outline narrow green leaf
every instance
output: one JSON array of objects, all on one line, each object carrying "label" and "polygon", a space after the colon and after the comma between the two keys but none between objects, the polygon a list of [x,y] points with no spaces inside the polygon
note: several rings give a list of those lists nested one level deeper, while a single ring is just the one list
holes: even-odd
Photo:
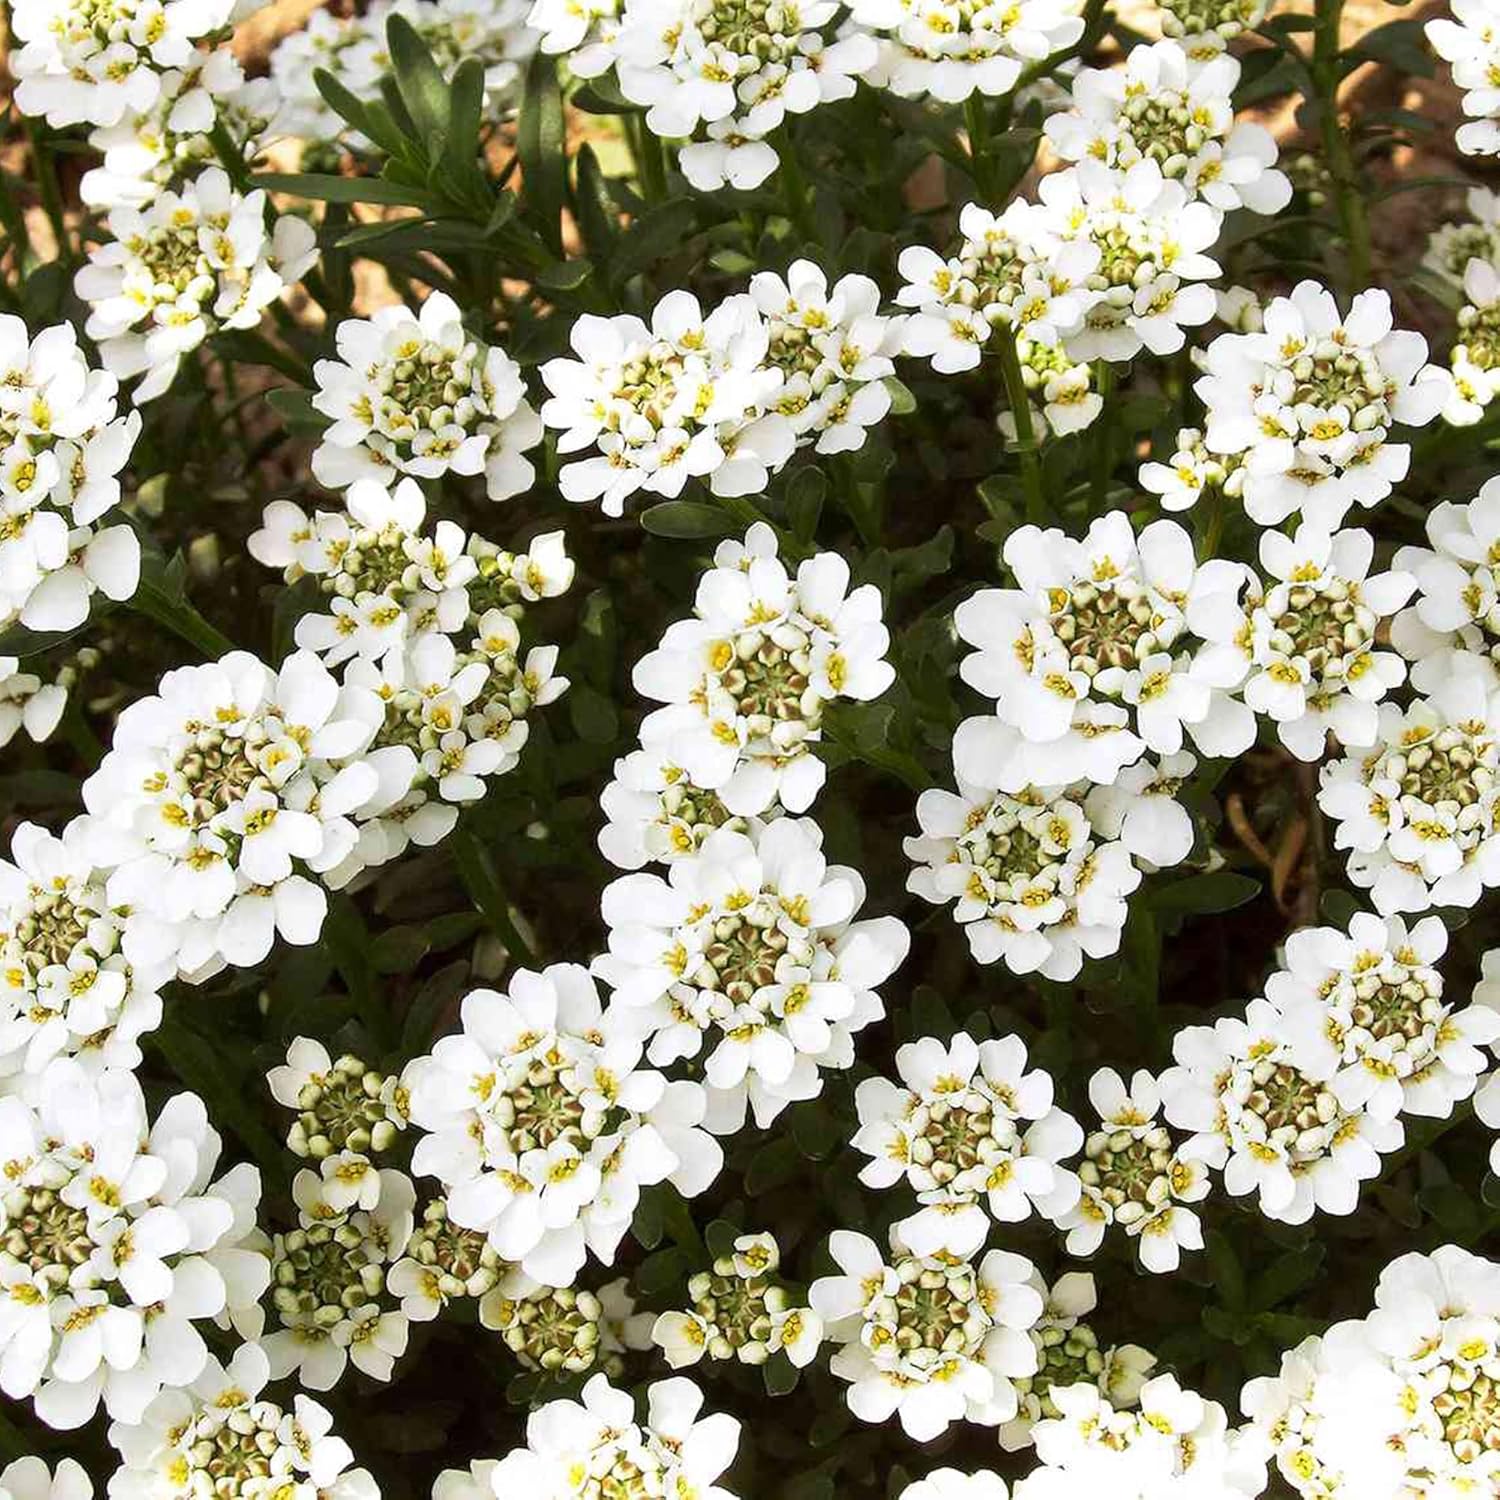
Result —
[{"label": "narrow green leaf", "polygon": [[687,501],[668,501],[653,505],[640,515],[642,528],[655,535],[681,540],[723,537],[738,529],[726,511],[709,504]]},{"label": "narrow green leaf", "polygon": [[585,245],[594,258],[601,258],[609,251],[618,237],[618,211],[609,194],[607,183],[592,146],[586,143],[580,149],[577,156],[577,179],[575,201],[580,231]]},{"label": "narrow green leaf", "polygon": [[290,194],[315,200],[346,203],[372,203],[396,206],[410,206],[433,210],[441,208],[441,199],[426,190],[372,177],[345,177],[334,174],[312,173],[260,173],[251,179],[252,187]]},{"label": "narrow green leaf", "polygon": [[449,88],[428,47],[408,20],[396,13],[387,20],[386,33],[395,81],[407,110],[418,129],[420,138],[425,144],[436,137],[446,138],[452,116],[452,101]]},{"label": "narrow green leaf", "polygon": [[555,57],[538,51],[528,68],[520,112],[517,147],[522,173],[522,197],[527,210],[550,250],[561,259],[563,253],[561,215],[567,196],[567,162],[565,140],[565,118]]}]

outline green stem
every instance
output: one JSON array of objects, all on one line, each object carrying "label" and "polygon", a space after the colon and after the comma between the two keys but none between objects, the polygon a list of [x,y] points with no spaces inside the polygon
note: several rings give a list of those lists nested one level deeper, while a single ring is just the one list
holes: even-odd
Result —
[{"label": "green stem", "polygon": [[993,200],[989,150],[991,142],[991,135],[984,96],[976,92],[965,100],[963,108],[965,128],[968,137],[973,179],[982,201],[990,204]]},{"label": "green stem", "polygon": [[1050,517],[1044,492],[1037,439],[1027,390],[1025,385],[1013,331],[998,325],[995,330],[995,341],[1005,387],[1016,428],[1015,448],[1019,458],[1028,522],[1043,526]]},{"label": "green stem", "polygon": [[512,959],[528,967],[536,966],[538,959],[516,924],[509,899],[504,889],[489,850],[472,828],[461,822],[449,840],[459,875],[474,904],[496,936],[500,938]]},{"label": "green stem", "polygon": [[56,240],[58,260],[71,263],[73,256],[64,216],[63,203],[52,153],[45,143],[39,122],[31,117],[24,117],[24,127],[30,150],[33,171],[41,203]]},{"label": "green stem", "polygon": [[664,201],[666,194],[666,163],[661,141],[646,125],[643,116],[628,116],[628,136],[636,166],[638,180],[642,195],[648,204],[653,205]]},{"label": "green stem", "polygon": [[1371,241],[1369,223],[1361,185],[1348,137],[1339,119],[1338,94],[1341,79],[1340,34],[1343,0],[1316,0],[1313,55],[1311,73],[1318,100],[1319,122],[1325,156],[1332,180],[1338,216],[1348,252],[1348,282],[1355,292],[1368,286],[1371,269]]},{"label": "green stem", "polygon": [[205,619],[184,599],[173,599],[149,578],[142,576],[135,595],[128,601],[129,607],[163,627],[197,649],[206,659],[215,660],[235,649],[234,644]]}]

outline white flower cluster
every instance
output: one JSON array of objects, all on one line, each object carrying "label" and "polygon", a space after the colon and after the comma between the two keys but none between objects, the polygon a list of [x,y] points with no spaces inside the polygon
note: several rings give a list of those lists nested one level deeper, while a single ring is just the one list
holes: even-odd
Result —
[{"label": "white flower cluster", "polygon": [[699,1084],[668,1080],[641,1064],[642,1046],[635,1018],[616,1005],[604,1012],[592,977],[580,966],[560,963],[540,973],[517,970],[506,995],[476,990],[463,1001],[463,1032],[440,1039],[429,1054],[410,1064],[405,1075],[411,1121],[419,1132],[412,1169],[443,1183],[449,1217],[460,1227],[484,1231],[497,1254],[548,1287],[571,1287],[589,1254],[609,1265],[632,1220],[642,1187],[669,1180],[688,1199],[707,1189],[723,1165],[719,1145],[701,1129],[706,1100]]},{"label": "white flower cluster", "polygon": [[403,305],[380,309],[369,319],[346,319],[334,332],[339,359],[318,361],[313,372],[318,386],[311,404],[331,421],[312,457],[313,474],[328,489],[342,489],[364,479],[390,486],[402,475],[431,480],[450,473],[461,476],[483,475],[487,497],[498,502],[520,493],[532,484],[536,470],[522,454],[542,441],[542,423],[526,398],[521,369],[503,350],[485,345],[466,333],[460,309],[444,292],[429,295],[416,315]]},{"label": "white flower cluster", "polygon": [[826,1326],[828,1339],[841,1346],[830,1361],[831,1373],[850,1384],[845,1399],[854,1416],[877,1425],[895,1417],[913,1441],[930,1442],[958,1420],[993,1427],[1014,1419],[1020,1407],[1015,1381],[1035,1374],[1040,1361],[1029,1332],[1042,1316],[1043,1301],[1030,1260],[1007,1251],[990,1250],[977,1263],[970,1257],[913,1255],[893,1233],[889,1258],[865,1235],[841,1230],[830,1235],[828,1251],[842,1273],[814,1281],[808,1296]]},{"label": "white flower cluster", "polygon": [[22,113],[43,116],[56,128],[85,122],[111,127],[128,116],[144,114],[155,106],[174,72],[194,65],[246,7],[237,0],[114,0],[102,5],[92,0],[29,0],[15,9],[14,38],[19,45],[10,61],[17,81],[16,104]]},{"label": "white flower cluster", "polygon": [[1451,0],[1452,19],[1443,17],[1426,22],[1424,29],[1428,41],[1439,56],[1452,64],[1453,83],[1463,91],[1463,109],[1471,119],[1456,130],[1455,139],[1460,151],[1471,155],[1500,155],[1500,90],[1496,83],[1496,71],[1500,66],[1500,7],[1492,0]]},{"label": "white flower cluster", "polygon": [[838,700],[869,701],[885,693],[894,679],[879,590],[871,583],[850,590],[850,566],[837,552],[816,553],[792,570],[777,556],[777,540],[769,525],[755,523],[742,542],[724,541],[697,586],[694,615],[669,625],[658,647],[638,661],[631,676],[637,692],[664,705],[647,715],[641,727],[641,750],[616,765],[616,779],[601,798],[610,821],[599,840],[608,859],[624,868],[692,855],[710,830],[731,820],[808,810],[825,782],[826,767],[816,753],[824,707]]},{"label": "white flower cluster", "polygon": [[867,74],[869,81],[907,99],[928,95],[945,103],[959,103],[976,94],[993,97],[1011,93],[1022,80],[1025,71],[1080,41],[1084,31],[1084,20],[1066,0],[1024,0],[1011,6],[991,0],[851,0],[853,23],[876,34],[880,44],[878,59]]},{"label": "white flower cluster", "polygon": [[449,1470],[439,1480],[435,1494],[445,1500],[505,1500],[518,1494],[542,1498],[582,1493],[691,1496],[701,1500],[736,1500],[732,1493],[716,1483],[733,1461],[741,1433],[739,1421],[725,1414],[702,1414],[703,1395],[686,1377],[657,1381],[648,1388],[645,1421],[638,1420],[632,1398],[599,1373],[586,1382],[578,1400],[555,1400],[533,1410],[528,1420],[526,1446],[514,1449],[499,1461],[476,1464],[470,1474]]},{"label": "white flower cluster", "polygon": [[1249,708],[1273,721],[1280,741],[1299,759],[1311,762],[1323,757],[1330,734],[1342,747],[1370,745],[1378,734],[1380,702],[1406,680],[1406,665],[1398,654],[1377,648],[1380,629],[1412,595],[1417,580],[1403,568],[1369,576],[1376,540],[1367,530],[1351,528],[1331,533],[1305,520],[1291,537],[1270,529],[1261,535],[1258,555],[1269,582],[1253,580],[1243,601],[1226,590],[1200,606],[1195,623],[1217,646],[1226,681],[1233,681],[1235,654],[1243,653],[1244,678],[1238,689]]},{"label": "white flower cluster", "polygon": [[103,156],[102,162],[85,173],[78,188],[84,203],[99,209],[142,208],[180,180],[215,162],[219,149],[232,148],[245,163],[253,162],[270,139],[269,125],[280,105],[276,86],[267,78],[247,79],[238,59],[224,46],[197,52],[187,65],[162,73],[160,91],[152,107],[140,113],[130,113],[113,125],[95,127],[89,137],[90,145]]},{"label": "white flower cluster", "polygon": [[289,1045],[285,1062],[267,1072],[267,1084],[274,1101],[297,1113],[285,1144],[294,1155],[321,1161],[336,1152],[379,1153],[389,1149],[397,1136],[408,1125],[406,1089],[395,1076],[381,1074],[350,1053],[334,1059],[319,1041],[299,1036]]},{"label": "white flower cluster", "polygon": [[379,1489],[368,1471],[349,1468],[353,1455],[347,1443],[332,1434],[332,1417],[321,1405],[299,1392],[289,1409],[261,1395],[271,1375],[265,1353],[253,1343],[240,1346],[227,1368],[209,1356],[200,1375],[160,1394],[141,1415],[112,1423],[108,1437],[123,1459],[108,1485],[109,1500],[198,1500],[207,1493],[244,1498],[283,1493],[299,1500],[379,1500]]},{"label": "white flower cluster", "polygon": [[1068,1232],[1066,1247],[1071,1255],[1086,1256],[1096,1253],[1110,1227],[1117,1226],[1136,1242],[1141,1266],[1158,1274],[1177,1270],[1182,1249],[1197,1250],[1203,1247],[1202,1229],[1196,1213],[1186,1205],[1201,1201],[1209,1193],[1208,1175],[1200,1163],[1177,1146],[1170,1131],[1158,1121],[1162,1094],[1150,1073],[1138,1070],[1128,1086],[1114,1069],[1100,1069],[1089,1082],[1089,1099],[1100,1119],[1100,1128],[1088,1135],[1078,1173],[1083,1191],[1074,1208],[1058,1222]]},{"label": "white flower cluster", "polygon": [[136,591],[140,565],[140,544],[129,525],[98,526],[121,501],[121,475],[142,428],[139,413],[118,416],[116,375],[91,369],[70,323],[50,326],[32,338],[20,317],[0,315],[0,630],[18,621],[32,630],[69,631],[84,623],[95,590],[116,601],[128,599]]},{"label": "white flower cluster", "polygon": [[1119,1410],[1091,1383],[1056,1389],[1053,1397],[1062,1414],[1039,1422],[1033,1430],[1040,1466],[1016,1485],[1013,1500],[1074,1500],[1087,1493],[1106,1493],[1121,1500],[1251,1500],[1262,1493],[1267,1476],[1263,1445],[1254,1434],[1231,1431],[1223,1406],[1181,1386],[1171,1374],[1148,1380],[1139,1393],[1139,1410]]},{"label": "white flower cluster", "polygon": [[1500,758],[1500,693],[1481,672],[1460,671],[1403,710],[1390,703],[1380,708],[1377,732],[1368,744],[1348,746],[1343,757],[1322,766],[1318,805],[1335,822],[1334,847],[1348,852],[1348,875],[1355,885],[1368,890],[1381,915],[1448,906],[1473,908],[1485,890],[1500,884],[1500,832],[1496,820]]},{"label": "white flower cluster", "polygon": [[1144,157],[1128,168],[1113,168],[1088,156],[1075,166],[1042,178],[1036,204],[1017,199],[998,217],[971,203],[961,214],[962,243],[957,255],[947,260],[920,246],[904,249],[897,264],[906,283],[896,297],[901,305],[918,309],[905,328],[904,353],[929,359],[940,373],[973,368],[996,328],[1025,339],[1034,386],[1042,391],[1048,421],[1061,433],[1087,425],[1099,411],[1098,397],[1090,397],[1085,366],[1093,360],[1128,361],[1144,347],[1161,356],[1183,348],[1186,328],[1206,323],[1215,313],[1214,293],[1205,283],[1220,274],[1218,264],[1205,253],[1219,237],[1223,214],[1164,173],[1154,158]]},{"label": "white flower cluster", "polygon": [[1017,1416],[1000,1427],[999,1438],[1002,1448],[1013,1452],[1033,1445],[1033,1430],[1039,1421],[1063,1416],[1052,1392],[1082,1383],[1094,1386],[1117,1412],[1137,1406],[1141,1390],[1158,1362],[1150,1352],[1134,1344],[1101,1347],[1096,1331],[1083,1320],[1098,1307],[1098,1296],[1094,1276],[1085,1272],[1068,1272],[1049,1289],[1038,1273],[1032,1283],[1044,1298],[1043,1312],[1030,1331],[1039,1358],[1036,1374],[1014,1382],[1021,1398]]},{"label": "white flower cluster", "polygon": [[407,1175],[392,1168],[378,1168],[362,1153],[347,1150],[323,1156],[318,1171],[300,1170],[293,1183],[293,1199],[298,1212],[297,1228],[275,1235],[271,1252],[271,1301],[281,1326],[268,1334],[262,1344],[274,1379],[295,1375],[302,1385],[312,1390],[331,1390],[351,1364],[376,1380],[390,1380],[394,1360],[406,1351],[409,1320],[384,1292],[388,1275],[407,1249],[414,1227],[415,1187]]},{"label": "white flower cluster", "polygon": [[[304,27],[281,38],[270,54],[270,76],[280,103],[274,122],[275,134],[299,138],[309,147],[327,147],[348,127],[328,105],[316,86],[315,71],[328,70],[359,99],[378,95],[381,79],[392,71],[385,29],[394,15],[408,21],[431,52],[443,76],[449,79],[461,60],[475,56],[484,66],[487,113],[496,119],[515,104],[525,63],[536,50],[537,34],[525,23],[530,0],[375,0],[360,14],[339,17],[324,8],[313,11]],[[358,139],[360,150],[372,149],[371,143]]]},{"label": "white flower cluster", "polygon": [[348,493],[348,511],[307,513],[290,501],[274,501],[247,545],[257,560],[282,570],[287,583],[311,575],[329,599],[329,610],[301,616],[294,634],[298,645],[338,671],[343,688],[381,707],[375,732],[360,759],[377,774],[371,794],[349,809],[358,837],[325,872],[326,883],[339,889],[364,870],[394,860],[411,844],[430,847],[451,833],[461,805],[484,796],[486,780],[512,771],[527,741],[531,711],[558,700],[570,683],[555,672],[559,648],[547,644],[520,651],[525,605],[566,592],[575,577],[559,531],[538,536],[522,554],[507,552],[445,520],[426,528],[424,499],[417,481],[405,478],[389,492],[370,480],[355,481]]},{"label": "white flower cluster", "polygon": [[1310,279],[1265,305],[1262,331],[1222,334],[1207,347],[1204,376],[1193,387],[1207,409],[1205,440],[1211,454],[1244,457],[1243,505],[1248,516],[1260,526],[1277,526],[1297,512],[1330,532],[1355,504],[1368,508],[1382,501],[1408,473],[1410,446],[1388,441],[1393,425],[1421,426],[1433,420],[1448,402],[1453,383],[1447,372],[1427,363],[1427,344],[1419,333],[1394,329],[1389,295],[1381,290],[1361,291],[1343,317],[1332,293]]},{"label": "white flower cluster", "polygon": [[1399,1118],[1373,1110],[1369,1096],[1356,1087],[1337,1088],[1342,1058],[1297,1037],[1282,1010],[1270,999],[1255,999],[1241,1017],[1226,1017],[1209,1026],[1188,1027],[1174,1037],[1176,1065],[1163,1073],[1160,1088],[1170,1122],[1194,1134],[1181,1151],[1185,1158],[1222,1173],[1224,1188],[1235,1196],[1255,1194],[1260,1213],[1293,1225],[1307,1222],[1316,1211],[1345,1216],[1356,1209],[1361,1184],[1379,1175],[1381,1155],[1401,1147],[1405,1131]]},{"label": "white flower cluster", "polygon": [[1200,57],[1174,39],[1131,48],[1120,68],[1083,70],[1071,81],[1072,109],[1049,116],[1045,135],[1057,153],[1067,161],[1098,160],[1111,167],[1128,168],[1142,160],[1154,160],[1168,179],[1179,179],[1197,197],[1226,212],[1244,207],[1266,216],[1280,212],[1291,199],[1291,184],[1284,174],[1274,169],[1278,151],[1271,133],[1259,122],[1235,122],[1232,97],[1241,75],[1240,61],[1224,51]]},{"label": "white flower cluster", "polygon": [[317,257],[315,230],[305,221],[292,215],[277,216],[268,230],[266,192],[239,193],[221,167],[209,167],[176,191],[165,191],[142,209],[122,204],[108,213],[108,239],[91,251],[74,284],[77,295],[92,306],[84,331],[98,342],[105,368],[121,380],[144,376],[131,397],[138,406],[160,396],[170,388],[184,356],[220,330],[254,329],[266,308],[313,265]]},{"label": "white flower cluster", "polygon": [[160,1023],[160,986],[173,975],[171,963],[130,964],[121,950],[131,914],[110,904],[104,880],[87,849],[86,823],[75,819],[58,838],[32,823],[22,822],[12,835],[9,860],[0,860],[0,1077],[40,1074],[54,1057],[73,1054],[86,1070],[135,1068],[141,1060],[137,1039]]},{"label": "white flower cluster", "polygon": [[730,1135],[744,1124],[747,1104],[763,1129],[790,1103],[820,1094],[823,1070],[846,1070],[854,1064],[854,1034],[885,1015],[876,988],[906,959],[911,935],[894,916],[855,920],[866,891],[858,871],[826,863],[819,826],[808,819],[784,817],[737,832],[723,827],[709,835],[695,853],[672,862],[667,875],[633,874],[616,879],[602,894],[602,914],[609,931],[609,952],[595,960],[594,970],[613,990],[610,1012],[650,1039],[648,1057],[660,1068],[683,1059],[697,1059],[706,1083],[707,1129]]},{"label": "white flower cluster", "polygon": [[212,1319],[252,1339],[261,1329],[260,1297],[267,1287],[270,1266],[254,1223],[261,1185],[256,1168],[241,1164],[211,1182],[222,1145],[199,1098],[177,1094],[150,1120],[136,1076],[115,1068],[90,1077],[72,1059],[58,1058],[34,1079],[27,1096],[0,1097],[0,1160],[4,1165],[0,1223],[0,1387],[12,1400],[32,1396],[38,1417],[53,1427],[76,1428],[89,1420],[101,1403],[117,1422],[137,1423],[163,1390],[176,1391],[199,1379],[211,1357],[198,1323]]},{"label": "white flower cluster", "polygon": [[1083,1148],[1083,1133],[1076,1120],[1053,1104],[1053,1080],[1042,1070],[1026,1071],[1026,1046],[1015,1036],[977,1043],[964,1031],[946,1043],[930,1037],[901,1046],[895,1056],[900,1085],[879,1076],[862,1081],[855,1094],[860,1125],[851,1146],[872,1158],[859,1177],[867,1187],[888,1188],[903,1178],[916,1193],[920,1209],[894,1226],[903,1243],[917,1255],[972,1256],[983,1246],[994,1223],[1018,1223],[1035,1211],[1054,1221],[1076,1205],[1081,1188],[1076,1174],[1060,1163]]},{"label": "white flower cluster", "polygon": [[1401,1255],[1383,1270],[1367,1317],[1339,1323],[1284,1355],[1278,1375],[1249,1382],[1240,1401],[1271,1453],[1282,1480],[1304,1500],[1347,1494],[1379,1500],[1494,1494],[1500,1433],[1494,1390],[1500,1356],[1500,1267],[1455,1245],[1446,1245],[1429,1254]]},{"label": "white flower cluster", "polygon": [[333,870],[350,855],[359,836],[349,815],[378,794],[380,775],[364,756],[386,712],[373,690],[339,684],[311,652],[296,651],[275,674],[248,653],[235,651],[213,664],[175,668],[162,677],[157,693],[130,704],[119,716],[111,748],[82,789],[92,819],[86,844],[98,865],[110,868],[107,888],[111,904],[132,908],[123,946],[127,958],[147,962],[174,957],[183,976],[204,977],[226,964],[253,965],[268,954],[277,932],[293,944],[316,942],[326,909],[326,896],[302,870],[317,874]]},{"label": "white flower cluster", "polygon": [[[825,103],[852,97],[856,79],[877,61],[874,39],[852,28],[830,43],[823,36],[841,8],[835,0],[625,0],[617,21],[603,36],[604,44],[575,55],[568,60],[580,76],[596,76],[613,60],[621,93],[645,109],[645,127],[662,138],[688,138],[679,155],[680,170],[699,191],[757,188],[777,171],[780,147],[771,138],[793,116],[805,114]],[[543,49],[552,53],[570,44],[582,7],[537,0],[531,23],[543,29]]]},{"label": "white flower cluster", "polygon": [[727,298],[705,317],[697,298],[687,291],[675,291],[660,299],[648,323],[633,315],[580,315],[569,332],[574,358],[553,358],[540,367],[550,397],[540,410],[543,423],[558,430],[558,451],[566,456],[593,448],[597,455],[564,463],[558,479],[564,499],[579,503],[599,501],[606,515],[621,516],[627,501],[640,490],[668,498],[678,496],[691,477],[703,480],[716,495],[737,496],[758,492],[796,451],[798,430],[777,404],[786,380],[782,370],[768,362],[771,330],[752,296],[742,293]]},{"label": "white flower cluster", "polygon": [[819,455],[853,451],[863,447],[868,429],[882,421],[891,408],[891,395],[883,381],[894,374],[892,355],[901,351],[902,319],[880,315],[880,288],[871,278],[855,274],[844,275],[830,289],[825,272],[811,260],[796,260],[783,276],[762,270],[751,278],[749,292],[769,327],[768,364],[784,372],[784,385],[772,405],[793,424],[800,447],[812,446]]},{"label": "white flower cluster", "polygon": [[1412,664],[1412,684],[1419,692],[1430,693],[1455,676],[1473,674],[1500,686],[1500,533],[1500,479],[1492,479],[1467,503],[1440,502],[1429,511],[1425,526],[1430,547],[1404,546],[1395,553],[1395,567],[1416,577],[1416,600],[1394,618],[1390,641]]},{"label": "white flower cluster", "polygon": [[1069,981],[1080,972],[1085,957],[1104,957],[1117,951],[1127,914],[1126,897],[1139,886],[1143,870],[1179,863],[1194,842],[1191,819],[1174,795],[1196,763],[1189,753],[1166,757],[1157,769],[1144,762],[1119,774],[1113,785],[1034,785],[1013,768],[1025,745],[1016,731],[993,717],[965,720],[954,737],[955,793],[934,787],[920,793],[916,811],[921,833],[904,841],[904,851],[914,863],[906,888],[935,905],[954,903],[954,919],[964,928],[973,956],[981,963],[1004,962],[1013,972]]},{"label": "white flower cluster", "polygon": [[1248,708],[1228,695],[1238,684],[1222,653],[1207,646],[1205,625],[1233,606],[1243,575],[1236,565],[1215,559],[1198,566],[1189,532],[1173,520],[1157,520],[1136,537],[1124,512],[1112,511],[1092,523],[1081,541],[1058,530],[1024,526],[1007,537],[1002,555],[1018,586],[1011,590],[983,589],[958,607],[954,621],[960,638],[977,649],[959,667],[965,681],[994,701],[997,717],[1020,735],[1016,756],[995,775],[1057,785],[1080,779],[1106,786],[1148,750],[1159,756],[1179,754],[1189,733],[1200,750],[1215,756],[1237,756],[1254,741],[1254,720]]},{"label": "white flower cluster", "polygon": [[673,1369],[687,1368],[707,1357],[714,1360],[733,1359],[751,1366],[763,1364],[775,1353],[784,1351],[794,1367],[804,1367],[816,1357],[822,1340],[822,1320],[809,1307],[794,1304],[790,1290],[776,1278],[781,1252],[773,1235],[760,1233],[736,1236],[731,1252],[716,1258],[710,1271],[694,1274],[688,1281],[689,1310],[664,1312],[655,1321],[651,1337]]}]

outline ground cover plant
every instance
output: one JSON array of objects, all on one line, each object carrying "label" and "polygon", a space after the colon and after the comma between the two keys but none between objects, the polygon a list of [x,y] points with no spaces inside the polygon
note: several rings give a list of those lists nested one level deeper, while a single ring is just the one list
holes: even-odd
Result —
[{"label": "ground cover plant", "polygon": [[946,1500],[1500,1497],[1500,539],[1500,7],[1104,0],[9,0],[0,201],[0,1491],[11,1500],[504,1500],[525,1496]]}]

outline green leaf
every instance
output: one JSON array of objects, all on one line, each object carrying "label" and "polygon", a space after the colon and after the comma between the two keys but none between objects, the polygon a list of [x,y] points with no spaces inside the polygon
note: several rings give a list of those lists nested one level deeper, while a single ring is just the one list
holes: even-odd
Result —
[{"label": "green leaf", "polygon": [[907,386],[895,376],[884,377],[884,384],[891,398],[890,415],[901,416],[910,414],[918,408],[915,398]]},{"label": "green leaf", "polygon": [[592,146],[586,142],[579,150],[576,160],[577,177],[575,199],[576,213],[583,242],[595,259],[605,258],[618,237],[619,229],[618,211],[610,196],[606,180]]},{"label": "green leaf", "polygon": [[441,208],[443,202],[439,196],[423,188],[368,176],[352,177],[318,173],[260,173],[251,179],[252,187],[323,201],[346,203],[372,203],[396,206],[410,206],[433,210]]},{"label": "green leaf", "polygon": [[654,535],[681,540],[724,537],[736,531],[737,527],[727,512],[714,505],[688,501],[667,501],[652,506],[640,514],[642,528]]},{"label": "green leaf", "polygon": [[576,682],[568,695],[570,719],[581,739],[593,744],[612,744],[619,736],[619,717],[614,703],[606,696],[587,683]]},{"label": "green leaf", "polygon": [[530,217],[554,256],[563,257],[561,214],[567,198],[567,161],[565,141],[565,118],[556,60],[544,52],[537,52],[528,68],[521,104],[517,138],[517,148],[522,170],[522,198]]},{"label": "green leaf", "polygon": [[1425,41],[1424,22],[1417,19],[1401,19],[1389,22],[1366,33],[1342,55],[1342,64],[1346,72],[1366,61],[1384,64],[1406,74],[1422,77],[1435,76],[1434,58]]},{"label": "green leaf", "polygon": [[787,489],[787,509],[792,531],[799,541],[809,545],[814,538],[828,488],[827,478],[819,468],[810,465],[799,469],[793,476]]},{"label": "green leaf", "polygon": [[310,393],[305,390],[278,388],[267,392],[266,401],[282,420],[288,430],[299,436],[312,436],[322,433],[332,421],[312,405]]},{"label": "green leaf", "polygon": [[1199,875],[1176,881],[1152,893],[1149,904],[1159,913],[1189,915],[1227,912],[1245,904],[1261,893],[1261,882],[1253,877],[1226,870]]},{"label": "green leaf", "polygon": [[382,974],[399,974],[411,972],[429,951],[430,943],[422,929],[412,926],[396,926],[379,933],[371,947],[371,962],[376,972]]},{"label": "green leaf", "polygon": [[485,94],[485,69],[481,59],[470,56],[460,62],[451,79],[451,114],[444,160],[446,171],[456,183],[473,183],[483,188],[485,180],[479,164],[479,137],[482,129]]},{"label": "green leaf", "polygon": [[416,126],[423,145],[430,145],[435,138],[441,138],[445,145],[452,112],[452,105],[449,88],[428,47],[405,17],[395,14],[387,20],[386,35],[395,79],[402,101]]},{"label": "green leaf", "polygon": [[679,250],[697,225],[697,212],[690,200],[680,198],[669,201],[637,217],[620,240],[615,254],[608,268],[613,282],[618,285],[675,250]]},{"label": "green leaf", "polygon": [[773,1397],[786,1395],[795,1390],[800,1380],[801,1372],[783,1353],[772,1357],[762,1366],[764,1387],[768,1395]]},{"label": "green leaf", "polygon": [[751,1158],[745,1173],[745,1191],[752,1196],[769,1191],[787,1182],[802,1170],[802,1157],[794,1141],[783,1136],[759,1148]]},{"label": "green leaf", "polygon": [[581,257],[551,264],[538,272],[535,278],[536,284],[552,290],[571,291],[584,284],[593,275],[594,267],[590,260]]},{"label": "green leaf", "polygon": [[1229,1237],[1217,1230],[1210,1230],[1205,1237],[1207,1263],[1222,1305],[1231,1309],[1244,1307],[1246,1297],[1245,1274]]}]

